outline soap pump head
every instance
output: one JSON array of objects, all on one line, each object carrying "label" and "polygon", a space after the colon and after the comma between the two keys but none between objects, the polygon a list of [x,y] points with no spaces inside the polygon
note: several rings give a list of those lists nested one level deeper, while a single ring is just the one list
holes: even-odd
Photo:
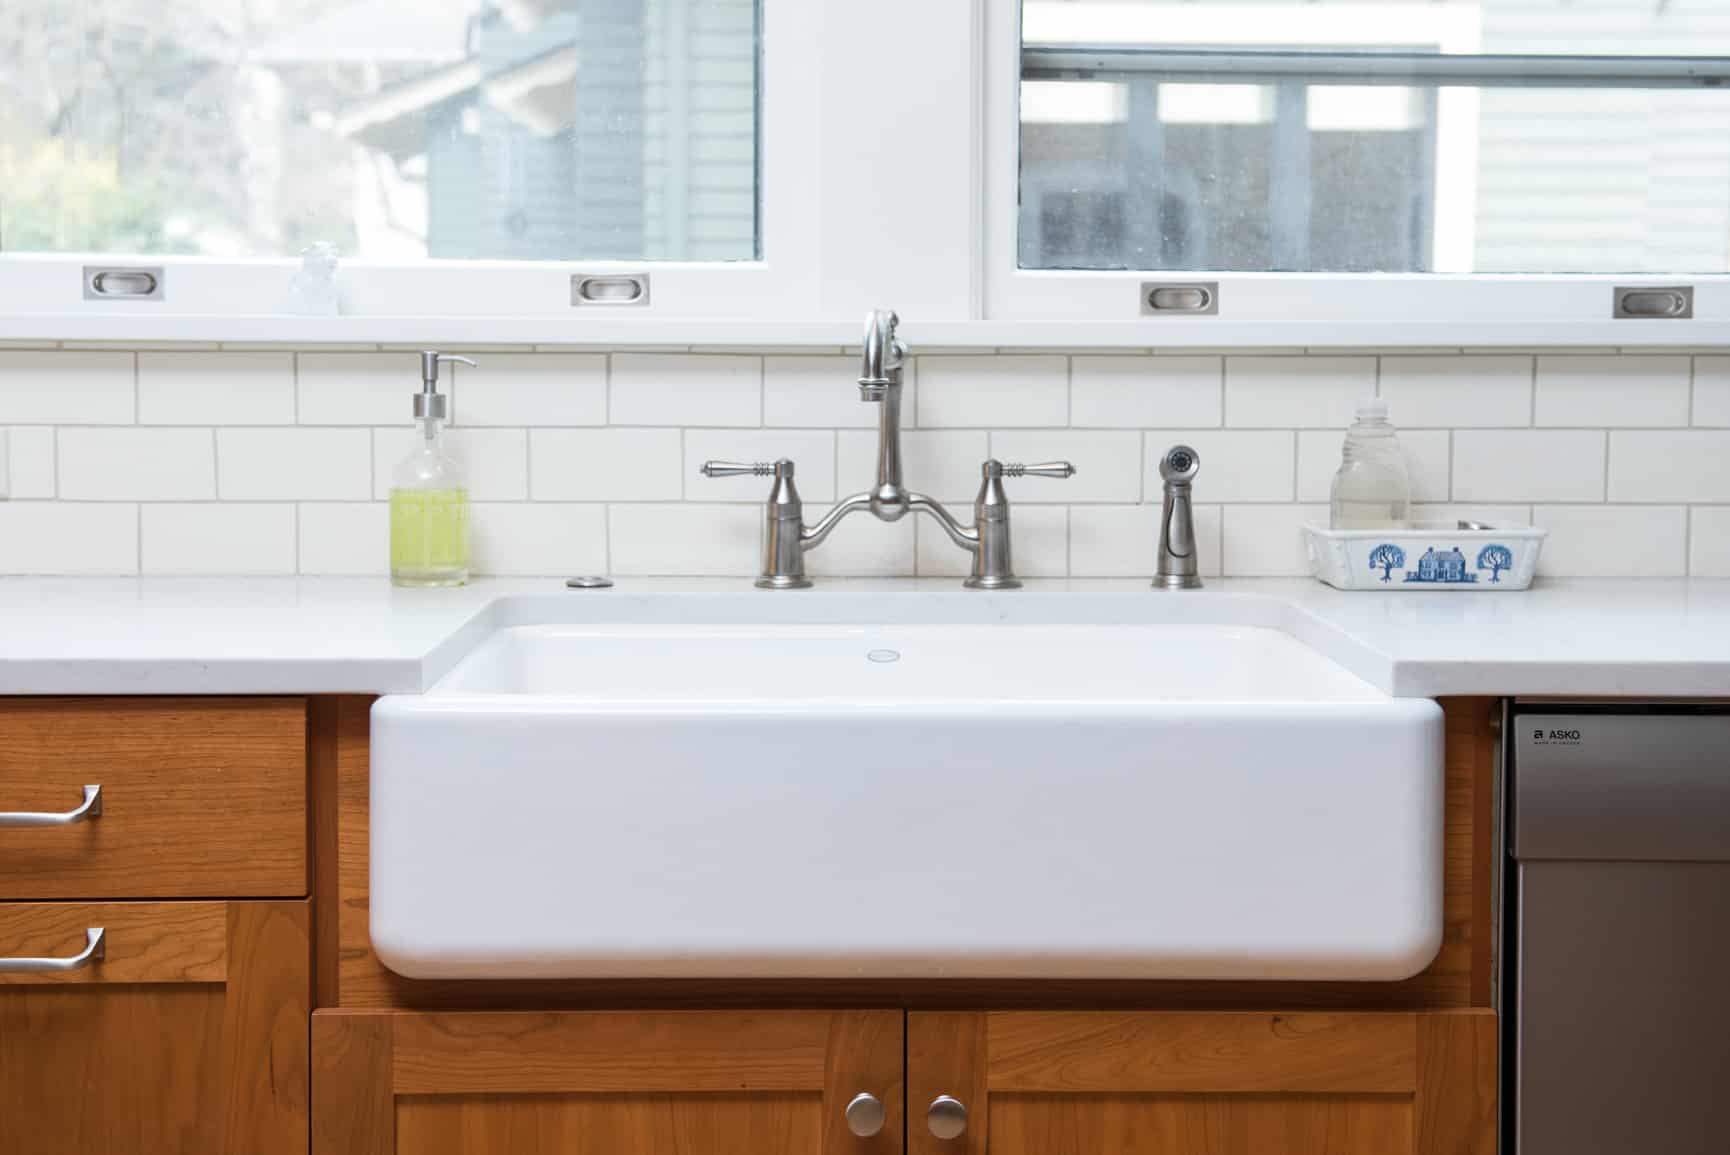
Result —
[{"label": "soap pump head", "polygon": [[444,421],[447,417],[447,396],[437,391],[441,363],[457,362],[474,368],[477,363],[467,358],[428,350],[420,353],[423,388],[414,398],[414,416],[417,421]]}]

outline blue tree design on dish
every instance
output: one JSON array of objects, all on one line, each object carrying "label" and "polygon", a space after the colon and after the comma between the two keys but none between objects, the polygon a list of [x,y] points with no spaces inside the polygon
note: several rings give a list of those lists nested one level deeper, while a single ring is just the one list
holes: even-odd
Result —
[{"label": "blue tree design on dish", "polygon": [[1383,571],[1382,582],[1391,582],[1391,569],[1403,567],[1406,563],[1406,556],[1403,548],[1391,543],[1384,543],[1374,548],[1369,555],[1368,560],[1371,569],[1379,569]]},{"label": "blue tree design on dish", "polygon": [[1491,544],[1485,546],[1477,555],[1476,568],[1480,570],[1488,569],[1492,571],[1491,582],[1499,582],[1499,573],[1510,568],[1514,565],[1514,557],[1510,548],[1500,544]]}]

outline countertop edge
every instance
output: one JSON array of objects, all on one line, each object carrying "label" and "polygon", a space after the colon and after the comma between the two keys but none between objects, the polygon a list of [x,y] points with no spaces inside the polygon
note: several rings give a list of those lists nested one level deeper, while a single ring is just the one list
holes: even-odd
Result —
[{"label": "countertop edge", "polygon": [[[463,590],[408,594],[356,579],[42,579],[0,581],[0,696],[157,695],[376,695],[424,693],[494,629],[543,621],[582,620],[587,611],[564,617],[565,595],[546,581],[489,578]],[[1225,594],[1229,620],[1281,629],[1389,697],[1730,698],[1730,579],[1578,579],[1541,583],[1531,591],[1492,599],[1458,595],[1340,593],[1301,579],[1215,579],[1205,593]],[[906,593],[959,599],[1022,597],[1061,592],[1162,598],[1131,579],[1047,579],[1009,595],[957,594],[953,582],[924,579],[849,579],[823,583],[836,594]],[[596,621],[686,593],[710,600],[704,614],[737,594],[723,616],[746,621],[764,596],[733,579],[620,579],[619,588],[604,595],[615,606]],[[1077,620],[1111,620],[1114,600],[1090,600]],[[962,620],[1000,620],[994,611],[965,610]],[[790,596],[823,598],[822,590]]]}]

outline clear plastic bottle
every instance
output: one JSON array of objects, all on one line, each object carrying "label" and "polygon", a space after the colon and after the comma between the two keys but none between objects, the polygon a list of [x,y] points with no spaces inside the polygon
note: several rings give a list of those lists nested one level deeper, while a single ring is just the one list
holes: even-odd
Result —
[{"label": "clear plastic bottle", "polygon": [[392,582],[398,586],[433,587],[464,585],[469,578],[469,496],[463,467],[444,444],[445,397],[437,392],[438,365],[445,360],[463,360],[431,352],[423,354],[423,392],[415,396],[416,429],[422,434],[413,451],[394,469],[390,499],[390,550]]},{"label": "clear plastic bottle", "polygon": [[1389,422],[1387,402],[1368,398],[1357,405],[1355,422],[1347,430],[1342,449],[1342,463],[1332,482],[1330,526],[1335,529],[1369,529],[1404,528],[1409,524],[1410,488],[1408,465],[1393,425]]}]

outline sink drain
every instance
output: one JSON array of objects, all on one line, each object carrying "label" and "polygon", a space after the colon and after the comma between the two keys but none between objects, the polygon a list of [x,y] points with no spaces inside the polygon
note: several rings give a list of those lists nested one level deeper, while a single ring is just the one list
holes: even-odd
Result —
[{"label": "sink drain", "polygon": [[892,663],[900,660],[901,656],[900,652],[892,649],[875,649],[868,652],[866,656],[869,661],[876,663]]}]

